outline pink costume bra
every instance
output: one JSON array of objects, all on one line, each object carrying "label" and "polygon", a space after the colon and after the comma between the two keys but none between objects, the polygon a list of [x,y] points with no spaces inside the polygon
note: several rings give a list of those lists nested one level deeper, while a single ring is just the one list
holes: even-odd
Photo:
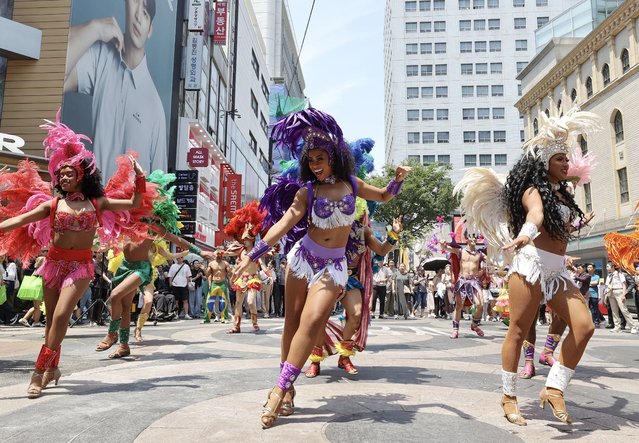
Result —
[{"label": "pink costume bra", "polygon": [[61,211],[57,211],[55,215],[53,230],[59,233],[67,230],[77,232],[88,230],[96,226],[97,217],[95,211],[88,211],[77,214]]}]

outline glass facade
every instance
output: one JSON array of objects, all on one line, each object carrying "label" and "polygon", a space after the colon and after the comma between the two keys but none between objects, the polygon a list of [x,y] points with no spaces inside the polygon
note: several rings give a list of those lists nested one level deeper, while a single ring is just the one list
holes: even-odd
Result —
[{"label": "glass facade", "polygon": [[[0,57],[0,119],[2,118],[2,114],[4,94],[4,85],[6,76],[7,64],[7,59],[4,57]],[[0,0],[0,17],[11,19],[13,14],[13,6],[14,0]]]}]

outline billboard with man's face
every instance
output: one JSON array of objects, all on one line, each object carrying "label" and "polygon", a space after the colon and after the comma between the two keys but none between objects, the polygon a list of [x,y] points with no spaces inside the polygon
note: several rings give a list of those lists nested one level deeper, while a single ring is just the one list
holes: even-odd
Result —
[{"label": "billboard with man's face", "polygon": [[183,6],[182,0],[73,0],[65,72],[62,121],[76,131],[87,135],[94,141],[88,147],[94,152],[105,183],[117,169],[115,158],[131,150],[138,151],[140,165],[148,172],[158,168],[167,171],[169,156],[169,141],[174,87],[180,72],[175,69],[177,14]]}]

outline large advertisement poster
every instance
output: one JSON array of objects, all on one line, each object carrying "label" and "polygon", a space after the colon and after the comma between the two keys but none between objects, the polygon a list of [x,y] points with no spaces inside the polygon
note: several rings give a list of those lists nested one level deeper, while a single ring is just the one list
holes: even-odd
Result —
[{"label": "large advertisement poster", "polygon": [[115,158],[131,149],[140,153],[140,163],[147,172],[156,169],[167,170],[169,155],[168,147],[175,76],[180,76],[175,70],[176,24],[178,11],[183,2],[178,0],[73,0],[65,72],[63,108],[63,121],[77,132],[87,134],[93,141],[91,148],[95,154],[105,182],[112,176],[116,169]]}]

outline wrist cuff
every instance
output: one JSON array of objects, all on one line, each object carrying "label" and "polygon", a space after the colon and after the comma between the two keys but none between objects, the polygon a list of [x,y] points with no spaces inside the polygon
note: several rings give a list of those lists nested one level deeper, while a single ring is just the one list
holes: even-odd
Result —
[{"label": "wrist cuff", "polygon": [[403,184],[403,180],[402,182],[398,182],[393,178],[388,184],[386,188],[387,192],[394,196],[398,194],[400,191]]},{"label": "wrist cuff", "polygon": [[146,177],[143,175],[136,175],[135,180],[135,193],[142,193],[146,192]]},{"label": "wrist cuff", "polygon": [[524,223],[518,235],[519,236],[525,236],[529,237],[530,240],[532,240],[536,237],[538,233],[538,229],[536,225],[535,224],[530,222],[525,222],[527,223]]},{"label": "wrist cuff", "polygon": [[264,240],[260,239],[255,244],[253,249],[247,253],[248,257],[255,262],[265,255],[271,248]]},{"label": "wrist cuff", "polygon": [[201,248],[200,248],[193,244],[191,244],[188,249],[190,251],[188,252],[194,253],[200,255],[202,251]]}]

